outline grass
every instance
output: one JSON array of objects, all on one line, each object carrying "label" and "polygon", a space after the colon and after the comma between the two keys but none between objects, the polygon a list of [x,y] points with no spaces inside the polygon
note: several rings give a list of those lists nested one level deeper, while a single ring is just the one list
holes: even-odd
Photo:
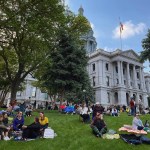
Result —
[{"label": "grass", "polygon": [[[145,144],[143,144],[136,146],[128,144],[127,144],[120,139],[109,140],[105,139],[97,138],[93,135],[91,130],[89,126],[89,124],[85,124],[79,121],[79,116],[77,115],[69,115],[61,114],[55,111],[51,112],[46,111],[45,115],[49,117],[49,126],[57,133],[57,137],[53,139],[39,139],[32,141],[27,142],[17,141],[0,141],[0,150],[96,150],[100,149],[105,150],[112,150],[110,149],[119,150],[128,150],[126,149],[134,150],[145,149],[150,150],[150,146]],[[131,124],[132,120],[132,116],[127,116],[127,113],[123,113],[118,117],[104,116],[104,120],[105,120],[107,124],[109,129],[112,129],[118,131],[119,128],[124,124]],[[26,124],[29,124],[33,122],[33,117],[29,118],[26,118]],[[149,119],[149,115],[145,115],[140,117],[143,121],[147,119]],[[34,116],[36,116],[39,114],[35,111]],[[147,136],[150,137],[150,135]],[[122,132],[117,132],[120,133]]]}]

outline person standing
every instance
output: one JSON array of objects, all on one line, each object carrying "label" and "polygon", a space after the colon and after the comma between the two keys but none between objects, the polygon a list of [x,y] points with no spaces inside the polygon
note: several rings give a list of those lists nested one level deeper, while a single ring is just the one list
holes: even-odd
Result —
[{"label": "person standing", "polygon": [[132,115],[136,114],[135,113],[135,103],[133,98],[131,98],[130,103],[131,116]]}]

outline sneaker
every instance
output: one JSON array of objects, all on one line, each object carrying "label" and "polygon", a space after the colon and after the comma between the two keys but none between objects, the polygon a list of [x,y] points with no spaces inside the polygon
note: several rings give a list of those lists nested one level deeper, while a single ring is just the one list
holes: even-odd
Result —
[{"label": "sneaker", "polygon": [[5,137],[4,138],[5,141],[7,141],[11,139],[7,136]]}]

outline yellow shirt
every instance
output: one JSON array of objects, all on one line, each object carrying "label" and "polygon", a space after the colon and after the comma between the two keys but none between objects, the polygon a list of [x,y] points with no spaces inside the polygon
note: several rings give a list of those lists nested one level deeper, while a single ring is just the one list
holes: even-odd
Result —
[{"label": "yellow shirt", "polygon": [[41,125],[45,125],[45,124],[49,123],[47,116],[46,118],[45,116],[43,120],[40,119],[42,118],[39,118],[39,121]]}]

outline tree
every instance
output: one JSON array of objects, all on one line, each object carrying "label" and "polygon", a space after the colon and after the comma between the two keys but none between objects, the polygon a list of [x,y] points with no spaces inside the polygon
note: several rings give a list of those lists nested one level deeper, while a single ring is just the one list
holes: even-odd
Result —
[{"label": "tree", "polygon": [[147,60],[149,60],[150,62],[150,30],[149,28],[147,35],[148,36],[144,39],[143,39],[142,43],[143,51],[141,53],[140,58],[141,62],[143,62]]},{"label": "tree", "polygon": [[5,101],[6,96],[10,89],[10,84],[7,78],[7,76],[6,72],[4,68],[4,63],[1,59],[0,62],[0,107],[2,103],[3,105],[4,99]]},{"label": "tree", "polygon": [[86,88],[90,85],[89,78],[86,70],[87,60],[85,49],[83,47],[83,41],[80,40],[81,35],[82,35],[88,32],[90,28],[90,25],[87,19],[83,16],[75,16],[72,12],[70,16],[70,14],[66,16],[66,19],[64,23],[60,28],[57,33],[57,37],[54,48],[51,52],[51,54],[47,62],[35,73],[35,77],[38,79],[38,83],[36,85],[41,89],[45,88],[45,89],[50,95],[51,96],[52,95],[56,97],[57,93],[61,98],[61,102],[67,92],[76,94],[82,91],[83,87]]},{"label": "tree", "polygon": [[42,0],[44,1],[38,0],[34,1],[28,0],[29,1],[21,0],[0,0],[0,16],[1,20],[0,29],[0,57],[4,62],[4,67],[7,75],[6,77],[10,84],[11,96],[11,100],[16,99],[16,93],[20,84],[21,84],[26,76],[31,72],[37,69],[47,58],[55,40],[55,35],[58,29],[59,23],[60,25],[64,18],[64,10],[62,6],[58,0]]},{"label": "tree", "polygon": [[43,83],[47,88],[51,89],[55,89],[55,92],[58,93],[61,98],[61,103],[67,91],[68,92],[72,92],[77,93],[83,89],[84,88],[86,88],[86,84],[90,82],[87,81],[89,80],[88,75],[86,69],[87,61],[86,52],[85,50],[77,38],[63,29],[59,32],[56,48],[52,51],[51,50],[50,62],[47,62],[44,73],[42,75],[40,79],[40,80],[44,81]]}]

